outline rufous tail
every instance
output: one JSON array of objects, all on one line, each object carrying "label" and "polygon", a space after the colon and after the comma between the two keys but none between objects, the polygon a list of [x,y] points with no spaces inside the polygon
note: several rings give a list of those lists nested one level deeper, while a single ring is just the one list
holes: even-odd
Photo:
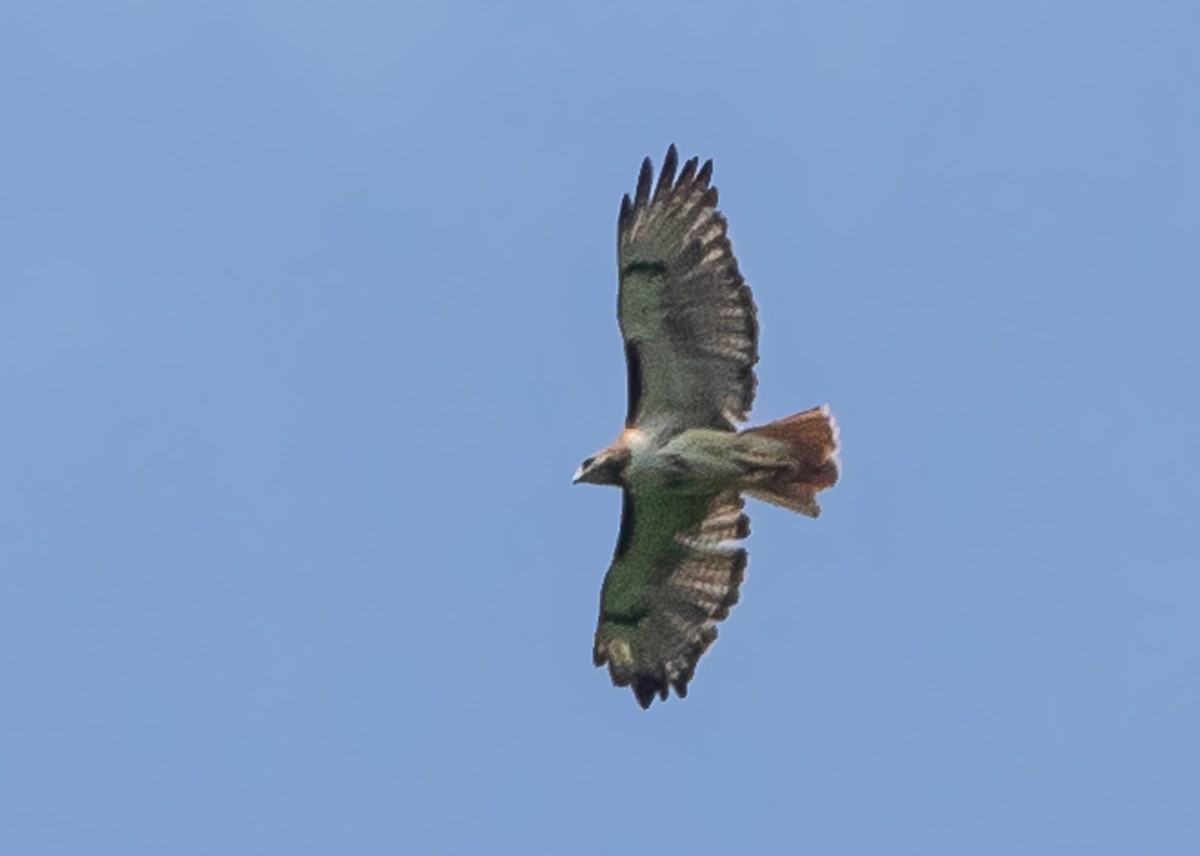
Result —
[{"label": "rufous tail", "polygon": [[772,439],[786,444],[790,454],[791,466],[778,472],[762,483],[747,488],[745,492],[756,498],[811,517],[817,517],[821,510],[816,498],[817,493],[834,485],[839,478],[839,428],[827,405],[823,405],[743,432],[745,434]]}]

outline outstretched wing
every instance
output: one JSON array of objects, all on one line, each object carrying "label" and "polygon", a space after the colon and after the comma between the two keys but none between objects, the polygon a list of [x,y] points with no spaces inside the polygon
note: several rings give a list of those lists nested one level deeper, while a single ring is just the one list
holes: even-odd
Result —
[{"label": "outstretched wing", "polygon": [[741,275],[727,235],[727,222],[717,209],[717,189],[711,186],[712,160],[697,169],[698,158],[690,159],[676,178],[677,154],[674,144],[668,150],[659,179],[652,192],[653,170],[649,157],[643,162],[634,199],[624,196],[618,223],[619,323],[625,341],[629,399],[627,427],[663,419],[683,427],[733,428],[733,422],[744,421],[753,403],[756,380],[753,368],[758,361],[756,312],[751,294]]},{"label": "outstretched wing", "polygon": [[700,657],[717,636],[717,625],[736,602],[747,561],[747,552],[731,543],[749,535],[749,519],[742,513],[743,501],[735,491],[707,497],[640,493],[636,498],[626,490],[617,547],[602,589],[600,615],[594,650],[595,665],[607,664],[614,685],[631,687],[641,707],[648,708],[656,695],[666,701],[670,685],[682,699]]}]

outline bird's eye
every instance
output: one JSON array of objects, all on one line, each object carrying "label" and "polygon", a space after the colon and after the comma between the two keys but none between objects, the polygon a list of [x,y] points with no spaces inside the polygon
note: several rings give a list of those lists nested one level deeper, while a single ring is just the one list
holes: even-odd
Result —
[{"label": "bird's eye", "polygon": [[595,457],[590,457],[583,461],[581,468],[583,470],[588,470],[593,465],[595,461]]}]

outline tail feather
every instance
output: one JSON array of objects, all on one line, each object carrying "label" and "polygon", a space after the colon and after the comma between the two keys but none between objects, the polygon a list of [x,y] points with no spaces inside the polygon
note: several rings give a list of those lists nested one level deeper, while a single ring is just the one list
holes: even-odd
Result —
[{"label": "tail feather", "polygon": [[839,477],[839,428],[827,404],[742,432],[747,435],[775,440],[786,445],[790,464],[765,480],[746,487],[746,492],[756,498],[811,517],[819,516],[820,507],[816,499],[817,493],[834,485]]}]

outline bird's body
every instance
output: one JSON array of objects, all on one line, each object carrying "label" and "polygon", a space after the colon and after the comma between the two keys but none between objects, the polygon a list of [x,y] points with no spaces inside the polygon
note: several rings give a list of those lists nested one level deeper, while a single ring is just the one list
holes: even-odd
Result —
[{"label": "bird's body", "polygon": [[622,484],[635,494],[662,487],[681,493],[709,494],[728,489],[750,490],[764,473],[790,467],[787,444],[748,433],[705,428],[691,428],[677,433],[667,430],[654,433],[637,429],[626,429],[618,442],[629,450],[629,458],[624,468]]},{"label": "bird's body", "polygon": [[595,665],[608,664],[614,684],[632,687],[640,704],[647,708],[656,695],[665,701],[669,685],[684,697],[698,659],[717,636],[716,625],[737,600],[747,552],[735,544],[750,532],[743,509],[743,493],[815,518],[819,511],[815,495],[838,480],[837,428],[827,408],[815,408],[757,428],[738,430],[754,399],[758,328],[750,292],[740,276],[710,182],[712,161],[697,170],[698,158],[687,162],[676,179],[677,155],[671,146],[655,189],[649,158],[643,163],[635,198],[624,197],[618,227],[619,292],[618,316],[625,343],[629,396],[626,427],[615,443],[582,463],[574,481],[620,486],[625,497],[618,543],[603,587],[594,654]]},{"label": "bird's body", "polygon": [[738,469],[731,454],[738,435],[716,429],[688,429],[678,434],[647,438],[640,450],[634,450],[626,471],[626,483],[634,493],[662,486],[681,493],[704,493],[716,491],[725,486],[733,487],[738,475]]}]

